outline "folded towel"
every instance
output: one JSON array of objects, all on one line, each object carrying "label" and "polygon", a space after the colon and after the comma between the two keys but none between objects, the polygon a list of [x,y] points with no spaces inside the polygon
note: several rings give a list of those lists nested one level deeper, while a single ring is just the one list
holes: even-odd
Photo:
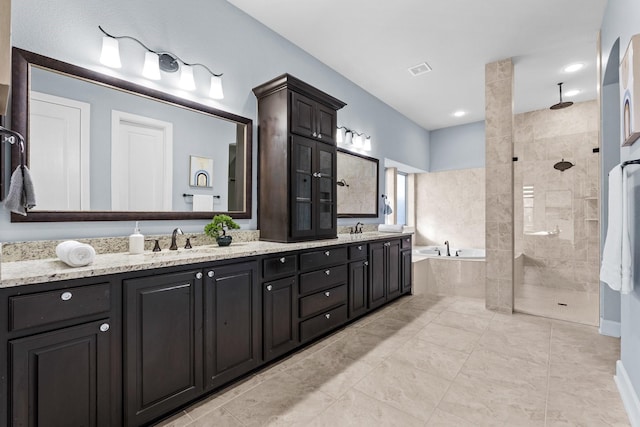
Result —
[{"label": "folded towel", "polygon": [[403,230],[403,225],[393,224],[379,224],[378,227],[378,231],[381,232],[390,232],[401,233]]},{"label": "folded towel", "polygon": [[631,292],[633,288],[631,242],[629,233],[628,220],[627,170],[620,165],[616,165],[609,173],[608,223],[600,275],[600,280],[608,284],[611,289],[619,291],[624,294]]},{"label": "folded towel", "polygon": [[17,214],[27,216],[27,209],[35,208],[35,194],[30,172],[26,166],[18,166],[13,173],[11,178],[9,191],[4,203],[5,208]]},{"label": "folded towel", "polygon": [[70,241],[65,241],[57,245],[56,249],[56,253],[59,259],[72,267],[78,267],[90,264],[94,261],[96,253],[93,247],[87,244],[84,244],[77,241],[69,240]]}]

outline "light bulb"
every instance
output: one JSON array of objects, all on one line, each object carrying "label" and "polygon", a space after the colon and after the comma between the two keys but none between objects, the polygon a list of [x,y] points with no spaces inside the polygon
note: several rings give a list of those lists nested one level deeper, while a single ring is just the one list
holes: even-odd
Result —
[{"label": "light bulb", "polygon": [[371,141],[371,137],[369,136],[368,135],[364,141],[364,147],[363,147],[365,151],[371,151],[372,147]]},{"label": "light bulb", "polygon": [[349,145],[353,143],[353,133],[350,131],[346,131],[345,135],[345,139],[344,141],[345,145]]},{"label": "light bulb", "polygon": [[145,77],[152,80],[160,80],[161,77],[159,67],[159,59],[158,55],[153,52],[146,51],[145,56],[145,60],[142,74]]},{"label": "light bulb", "polygon": [[354,139],[354,146],[358,148],[361,148],[363,145],[363,140],[361,135],[356,135]]},{"label": "light bulb", "polygon": [[214,99],[223,99],[224,97],[222,85],[222,80],[220,76],[212,76],[211,78],[210,89],[210,97]]},{"label": "light bulb", "polygon": [[193,67],[186,65],[182,65],[181,75],[180,82],[180,87],[186,90],[195,90],[196,89],[193,73]]},{"label": "light bulb", "polygon": [[344,140],[344,129],[342,128],[338,128],[337,131],[336,139],[337,143],[342,143]]},{"label": "light bulb", "polygon": [[121,64],[119,52],[119,44],[117,39],[110,37],[104,36],[103,39],[102,50],[100,60],[101,63],[109,67],[114,68],[121,68]]}]

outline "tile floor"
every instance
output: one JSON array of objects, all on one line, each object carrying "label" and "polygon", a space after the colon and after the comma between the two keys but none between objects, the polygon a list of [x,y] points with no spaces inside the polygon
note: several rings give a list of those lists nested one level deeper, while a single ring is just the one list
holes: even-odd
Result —
[{"label": "tile floor", "polygon": [[504,426],[629,426],[628,420],[613,379],[615,363],[619,356],[619,340],[599,335],[594,327],[520,314],[506,315],[485,311],[483,300],[466,298],[420,295],[405,297],[301,351],[194,405],[158,425],[163,427],[248,426],[427,426],[431,427]]}]

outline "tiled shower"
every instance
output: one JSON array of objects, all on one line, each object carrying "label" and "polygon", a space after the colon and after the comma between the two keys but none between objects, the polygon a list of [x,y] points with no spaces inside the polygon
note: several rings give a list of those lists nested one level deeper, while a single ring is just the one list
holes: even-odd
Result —
[{"label": "tiled shower", "polygon": [[[576,104],[564,110],[541,110],[515,115],[514,120],[514,179],[514,223],[515,227],[514,310],[524,312],[597,326],[599,317],[599,216],[599,164],[598,143],[599,114],[596,100]],[[563,160],[574,165],[563,172],[553,167]]]}]

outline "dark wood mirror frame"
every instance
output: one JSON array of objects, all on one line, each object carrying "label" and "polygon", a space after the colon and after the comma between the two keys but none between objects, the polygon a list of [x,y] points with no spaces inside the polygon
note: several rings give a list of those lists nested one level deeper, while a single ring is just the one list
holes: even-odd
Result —
[{"label": "dark wood mirror frame", "polygon": [[[251,219],[252,185],[252,120],[247,118],[230,113],[126,81],[14,47],[12,51],[12,90],[11,113],[11,129],[21,133],[25,138],[27,165],[29,157],[28,119],[29,115],[29,65],[35,65],[89,81],[134,93],[142,96],[232,121],[246,126],[245,174],[246,178],[245,210],[229,212],[182,212],[98,211],[30,211],[27,216],[11,213],[11,222],[56,222],[79,221],[119,221],[134,220],[211,219],[213,215],[222,213],[230,215],[235,219]],[[11,172],[19,165],[19,153],[17,149],[11,149]],[[0,188],[4,188],[5,183],[0,183]],[[6,175],[2,172],[0,179]]]},{"label": "dark wood mirror frame", "polygon": [[379,164],[379,159],[371,157],[361,154],[344,149],[338,147],[337,153],[347,154],[375,164],[376,170],[375,186],[376,190],[374,195],[371,195],[373,199],[373,206],[375,206],[373,212],[366,213],[360,212],[353,213],[337,211],[337,218],[378,218],[379,188],[379,179],[380,175]]}]

